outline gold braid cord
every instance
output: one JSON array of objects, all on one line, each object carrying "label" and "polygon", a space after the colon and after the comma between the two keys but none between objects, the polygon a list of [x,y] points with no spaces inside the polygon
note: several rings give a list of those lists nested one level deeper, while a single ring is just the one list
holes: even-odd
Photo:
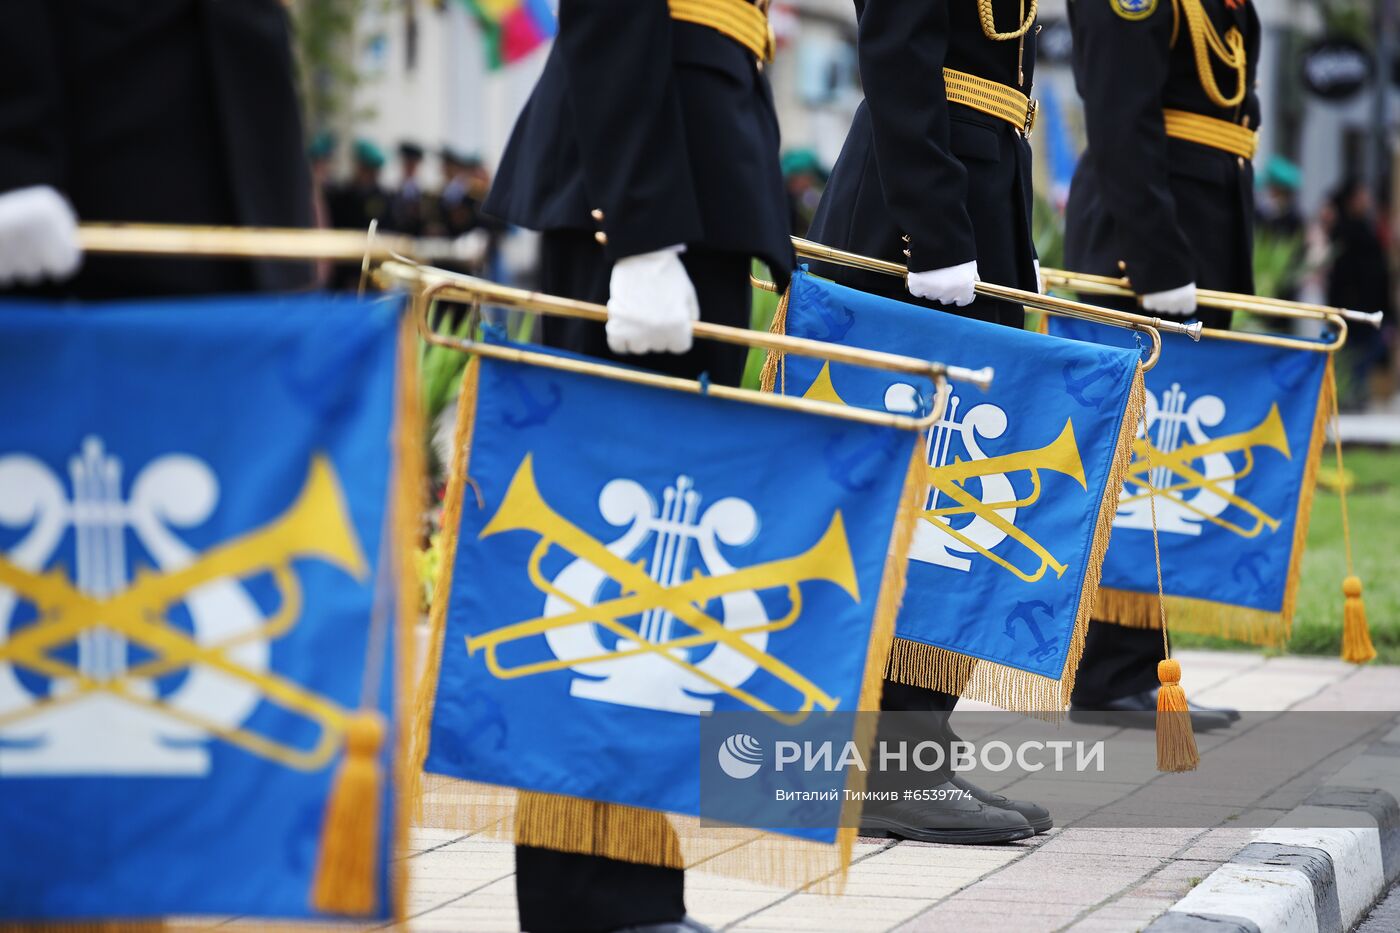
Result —
[{"label": "gold braid cord", "polygon": [[[1174,0],[1174,5],[1185,18],[1190,35],[1199,79],[1204,90],[1213,103],[1222,108],[1231,108],[1240,104],[1245,98],[1247,87],[1247,61],[1243,36],[1237,28],[1231,27],[1222,38],[1210,20],[1199,0]],[[1227,98],[1220,89],[1215,76],[1213,57],[1236,74],[1236,89],[1234,94]],[[979,0],[986,4],[990,0]]]},{"label": "gold braid cord", "polygon": [[1009,32],[997,32],[994,17],[993,0],[978,0],[978,11],[983,33],[991,41],[1008,41],[1020,39],[1028,33],[1038,14],[1038,0],[1031,0],[1029,7],[1024,19],[1016,30]]}]

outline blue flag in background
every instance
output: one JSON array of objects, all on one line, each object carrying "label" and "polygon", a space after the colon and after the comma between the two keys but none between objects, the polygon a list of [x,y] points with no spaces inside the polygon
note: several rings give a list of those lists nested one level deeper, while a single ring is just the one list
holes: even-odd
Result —
[{"label": "blue flag in background", "polygon": [[[1097,617],[1133,626],[1159,627],[1150,495],[1155,490],[1156,520],[1170,627],[1265,644],[1279,644],[1288,634],[1313,489],[1313,476],[1324,433],[1326,353],[1206,339],[1194,345],[1185,337],[1164,334],[1161,361],[1147,376],[1146,437],[1139,440],[1114,523]],[[1090,323],[1054,319],[1051,332],[1109,344],[1122,342],[1121,332]]]},{"label": "blue flag in background", "polygon": [[[898,622],[891,677],[1020,710],[1055,711],[1066,706],[1097,582],[1098,567],[1127,454],[1135,400],[1141,401],[1137,350],[1112,349],[995,325],[864,293],[800,272],[793,277],[785,318],[788,335],[995,369],[990,391],[954,384],[946,412],[925,438],[926,481],[931,484],[910,552],[907,591]],[[776,387],[782,392],[904,412],[929,403],[932,385],[866,369],[788,356]]]},{"label": "blue flag in background", "polygon": [[[53,922],[200,914],[296,918],[321,916],[308,907],[327,802],[352,715],[367,702],[392,722],[395,650],[387,636],[372,644],[372,617],[396,618],[384,530],[390,493],[400,302],[309,296],[136,302],[88,306],[0,302],[0,489],[0,873],[0,920]],[[393,781],[384,782],[374,917],[388,918]],[[385,771],[396,740],[390,734],[379,753]]]},{"label": "blue flag in background", "polygon": [[[426,771],[433,774],[679,814],[698,814],[700,717],[712,712],[752,709],[789,723],[831,711],[855,711],[884,668],[896,596],[880,596],[915,439],[911,432],[482,358],[474,397],[467,473],[477,495],[449,494],[449,512],[462,502],[451,575]],[[803,834],[819,841],[834,840],[834,828]],[[837,826],[838,801],[826,826]]]}]

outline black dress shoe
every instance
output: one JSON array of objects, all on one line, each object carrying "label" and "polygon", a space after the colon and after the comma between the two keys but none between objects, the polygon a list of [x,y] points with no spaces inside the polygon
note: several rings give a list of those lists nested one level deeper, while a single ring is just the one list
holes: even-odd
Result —
[{"label": "black dress shoe", "polygon": [[860,835],[940,843],[985,845],[1009,842],[1030,837],[1035,834],[1026,818],[1017,811],[984,803],[966,790],[952,783],[944,783],[919,792],[937,796],[941,799],[878,801],[867,802],[861,816]]},{"label": "black dress shoe", "polygon": [[[1154,728],[1159,688],[1153,688],[1139,693],[1093,704],[1091,709],[1082,705],[1072,704],[1069,712],[1070,721],[1082,723],[1123,726],[1134,728]],[[1239,711],[1231,709],[1206,707],[1187,701],[1193,729],[1198,732],[1205,732],[1228,727],[1240,718]]]},{"label": "black dress shoe", "polygon": [[1053,820],[1048,810],[1034,802],[1016,800],[984,790],[955,774],[950,781],[954,786],[969,792],[978,800],[987,805],[1018,813],[1024,818],[1035,834],[1042,834],[1053,827]]}]

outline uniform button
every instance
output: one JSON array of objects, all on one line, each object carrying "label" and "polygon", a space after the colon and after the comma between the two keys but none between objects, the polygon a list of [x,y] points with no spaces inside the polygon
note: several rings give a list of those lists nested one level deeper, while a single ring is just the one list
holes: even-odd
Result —
[{"label": "uniform button", "polygon": [[604,219],[604,212],[600,209],[595,208],[590,213],[591,217],[597,222],[602,222]]},{"label": "uniform button", "polygon": [[1242,171],[1245,166],[1245,160],[1242,156],[1237,159],[1238,166]]},{"label": "uniform button", "polygon": [[597,243],[606,245],[607,241],[607,235],[602,231],[598,231],[594,233],[594,238]]},{"label": "uniform button", "polygon": [[1120,260],[1117,265],[1120,272],[1126,273],[1127,269],[1127,264],[1125,260]]}]

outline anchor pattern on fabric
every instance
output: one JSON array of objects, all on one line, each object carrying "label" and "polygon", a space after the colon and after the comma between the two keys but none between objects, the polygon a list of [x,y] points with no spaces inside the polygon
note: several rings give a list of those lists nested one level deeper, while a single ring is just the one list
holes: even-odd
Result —
[{"label": "anchor pattern on fabric", "polygon": [[[738,568],[730,564],[720,547],[746,545],[760,534],[759,516],[748,501],[732,496],[707,503],[691,477],[682,474],[656,498],[636,480],[618,477],[604,486],[597,501],[600,515],[611,525],[625,529],[615,540],[603,542],[548,505],[536,482],[532,455],[524,456],[501,503],[479,537],[525,531],[537,537],[525,570],[532,586],[544,596],[541,615],[467,638],[468,654],[482,653],[489,673],[508,680],[570,669],[576,676],[569,685],[572,696],[601,702],[694,715],[713,710],[716,696],[724,694],[749,707],[784,720],[799,718],[814,709],[835,710],[841,701],[767,650],[769,634],[799,624],[803,610],[802,583],[830,581],[859,603],[859,588],[841,513],[836,510],[819,540],[799,555]],[[552,658],[518,663],[502,657],[511,644],[542,637]],[[789,689],[792,701],[777,704],[746,688],[760,670]],[[766,591],[785,594],[788,610],[774,616],[759,595]],[[570,558],[561,571],[549,576],[542,567],[553,548]]]},{"label": "anchor pattern on fabric", "polygon": [[[210,770],[209,742],[218,739],[291,768],[313,770],[326,766],[343,740],[352,712],[277,672],[271,663],[271,643],[292,629],[302,616],[303,598],[294,560],[320,560],[361,581],[368,572],[333,469],[325,459],[313,458],[303,489],[288,510],[267,524],[200,552],[185,543],[179,530],[199,527],[213,514],[220,498],[219,479],[203,460],[179,453],[158,457],[138,472],[123,496],[124,466],[97,437],[88,437],[69,464],[71,495],[47,464],[23,453],[0,456],[0,525],[24,530],[16,544],[0,556],[0,775],[101,775],[203,776]],[[319,737],[308,748],[249,731],[243,725],[263,701],[315,723]],[[246,589],[246,580],[269,575],[279,595],[276,611],[266,616]],[[69,535],[74,543],[75,574],[51,563]],[[178,625],[171,616],[182,609],[191,624]]]},{"label": "anchor pattern on fabric", "polygon": [[[1253,428],[1212,438],[1207,430],[1223,423],[1227,408],[1221,397],[1203,394],[1192,399],[1180,383],[1173,383],[1161,396],[1148,392],[1144,423],[1134,443],[1135,456],[1126,479],[1113,527],[1146,530],[1152,529],[1152,497],[1155,501],[1158,533],[1199,536],[1205,527],[1214,526],[1246,539],[1279,529],[1281,519],[1268,513],[1237,491],[1239,482],[1250,476],[1256,468],[1256,449],[1271,449],[1291,460],[1287,434],[1276,403]],[[1238,466],[1231,456],[1241,458]]]}]

